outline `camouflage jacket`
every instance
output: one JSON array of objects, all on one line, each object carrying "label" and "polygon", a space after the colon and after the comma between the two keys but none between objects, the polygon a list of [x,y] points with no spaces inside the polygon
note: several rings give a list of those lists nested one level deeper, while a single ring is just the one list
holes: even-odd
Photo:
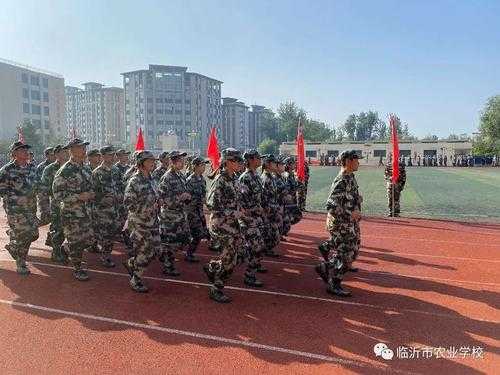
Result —
[{"label": "camouflage jacket", "polygon": [[[3,205],[7,214],[15,214],[27,212],[32,212],[34,202],[37,190],[36,173],[34,169],[27,166],[23,167],[18,166],[13,160],[5,165],[0,170],[0,195],[3,199]],[[21,204],[18,199],[24,197],[28,201]]]},{"label": "camouflage jacket", "polygon": [[41,179],[40,185],[40,189],[46,194],[51,197],[53,197],[53,194],[52,187],[55,176],[58,170],[60,169],[61,165],[58,161],[55,161],[47,166],[44,170]]},{"label": "camouflage jacket", "polygon": [[54,199],[61,203],[61,212],[64,217],[75,219],[91,218],[91,214],[90,210],[91,202],[84,202],[79,199],[79,194],[86,192],[93,193],[93,181],[89,166],[79,164],[69,159],[57,172],[52,185]]},{"label": "camouflage jacket", "polygon": [[153,187],[152,179],[143,175],[140,171],[137,171],[129,180],[124,193],[124,203],[128,211],[128,219],[132,228],[139,228],[158,229],[158,210],[157,201],[158,197],[156,192]]},{"label": "camouflage jacket", "polygon": [[193,173],[186,179],[187,190],[191,195],[191,203],[189,208],[193,210],[203,210],[204,205],[206,200],[206,182],[203,176],[198,176]]},{"label": "camouflage jacket", "polygon": [[239,208],[237,197],[238,194],[236,190],[234,176],[230,176],[226,171],[223,171],[216,176],[209,190],[207,198],[207,206],[210,211],[212,218],[218,218],[236,221],[237,223]]},{"label": "camouflage jacket", "polygon": [[[399,185],[400,189],[403,189],[405,185],[406,181],[406,170],[404,166],[405,165],[400,164],[399,169],[399,176],[396,184]],[[385,179],[387,185],[392,185],[392,163],[388,163],[388,164],[385,169],[384,175],[384,179]]]},{"label": "camouflage jacket", "polygon": [[239,177],[239,189],[240,197],[239,202],[244,210],[244,214],[240,221],[247,225],[255,225],[260,223],[263,212],[262,205],[263,184],[260,176],[254,171],[248,169]]},{"label": "camouflage jacket", "polygon": [[102,208],[117,207],[118,201],[116,184],[114,178],[113,179],[112,167],[109,167],[104,164],[102,164],[92,172],[94,193],[95,193],[95,201],[94,201],[96,209]]},{"label": "camouflage jacket", "polygon": [[112,168],[112,174],[114,182],[116,187],[117,193],[119,196],[123,196],[125,189],[125,180],[124,178],[125,174],[129,167],[128,165],[123,165],[119,163],[116,163]]},{"label": "camouflage jacket", "polygon": [[36,173],[37,181],[41,181],[42,175],[44,170],[47,166],[51,164],[51,162],[47,159],[45,160],[39,164],[38,165],[36,169]]},{"label": "camouflage jacket", "polygon": [[[295,197],[298,189],[298,182],[293,172],[285,172],[284,174],[285,182],[286,182],[289,194],[293,197]],[[294,198],[292,203],[295,202]]]},{"label": "camouflage jacket", "polygon": [[134,166],[129,167],[125,173],[123,177],[123,179],[125,186],[129,183],[128,182],[130,179],[138,170],[136,165],[132,165]]},{"label": "camouflage jacket", "polygon": [[162,177],[158,186],[158,193],[162,205],[161,210],[183,212],[185,204],[189,203],[189,202],[181,200],[180,196],[187,191],[186,182],[184,175],[182,171],[174,171],[171,167]]},{"label": "camouflage jacket", "polygon": [[277,196],[277,200],[279,205],[281,206],[285,206],[288,202],[287,203],[287,198],[289,194],[289,189],[284,177],[279,174],[275,174],[274,177],[276,182]]},{"label": "camouflage jacket", "polygon": [[358,186],[353,173],[344,173],[340,172],[334,180],[331,189],[329,197],[326,203],[326,208],[336,223],[351,223],[351,213],[360,207],[361,203],[361,197],[358,190]]},{"label": "camouflage jacket", "polygon": [[261,176],[263,188],[262,200],[262,204],[263,208],[267,210],[270,214],[274,213],[279,209],[278,194],[276,179],[270,172],[264,171]]},{"label": "camouflage jacket", "polygon": [[151,178],[156,182],[156,185],[159,185],[160,181],[163,176],[168,170],[168,168],[166,168],[162,165],[161,165],[155,169],[154,170],[151,174]]}]

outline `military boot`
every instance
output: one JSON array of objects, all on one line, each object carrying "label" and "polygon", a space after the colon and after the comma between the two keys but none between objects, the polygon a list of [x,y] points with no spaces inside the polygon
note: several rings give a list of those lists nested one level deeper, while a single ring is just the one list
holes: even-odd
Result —
[{"label": "military boot", "polygon": [[109,255],[103,255],[101,258],[101,263],[104,267],[108,268],[112,268],[115,267],[115,264],[111,259]]},{"label": "military boot", "polygon": [[163,269],[163,274],[167,276],[170,276],[175,277],[180,276],[180,273],[175,267],[172,263],[168,262],[169,263],[164,264]]},{"label": "military boot", "polygon": [[262,281],[258,280],[255,276],[256,275],[245,275],[244,280],[244,284],[251,287],[256,287],[258,288],[263,286],[264,285]]},{"label": "military boot", "polygon": [[131,277],[130,283],[131,289],[139,293],[146,293],[149,291],[148,290],[147,286],[145,286],[142,280],[139,276],[135,275]]},{"label": "military boot", "polygon": [[209,293],[209,297],[214,301],[220,303],[227,303],[231,302],[231,298],[223,293],[223,290],[216,287],[211,287]]},{"label": "military boot", "polygon": [[78,268],[74,270],[74,277],[79,281],[87,281],[90,279],[87,273],[84,269],[80,268]]},{"label": "military boot", "polygon": [[20,275],[26,276],[30,274],[31,273],[28,267],[27,268],[26,262],[22,259],[18,258],[17,260],[16,258],[16,272]]},{"label": "military boot", "polygon": [[327,288],[327,293],[335,295],[341,297],[349,297],[351,296],[351,292],[343,289],[341,285],[341,280],[339,279],[333,279],[329,284]]}]

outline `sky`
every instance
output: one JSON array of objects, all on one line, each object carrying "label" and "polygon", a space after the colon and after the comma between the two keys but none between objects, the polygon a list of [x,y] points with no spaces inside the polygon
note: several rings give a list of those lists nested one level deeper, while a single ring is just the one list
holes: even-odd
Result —
[{"label": "sky", "polygon": [[383,119],[395,112],[416,136],[472,133],[478,128],[480,111],[489,97],[500,94],[500,1],[486,0],[325,1],[315,0],[192,1],[184,0],[152,1],[105,0],[21,1],[2,0],[0,15],[0,57],[63,74],[66,84],[79,86],[82,82],[95,81],[110,86],[122,86],[121,72],[147,68],[148,64],[181,65],[192,71],[224,81],[221,95],[238,98],[248,105],[257,104],[276,109],[281,102],[293,101],[306,110],[310,117],[334,126],[340,126],[350,114],[374,109]]}]

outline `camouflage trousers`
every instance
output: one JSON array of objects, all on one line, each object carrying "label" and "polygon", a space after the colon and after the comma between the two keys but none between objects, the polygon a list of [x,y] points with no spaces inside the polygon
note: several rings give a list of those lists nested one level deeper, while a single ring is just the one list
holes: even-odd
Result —
[{"label": "camouflage trousers", "polygon": [[298,189],[297,192],[297,204],[301,211],[304,211],[306,206],[306,202],[308,185],[304,183],[299,183]]},{"label": "camouflage trousers", "polygon": [[100,206],[96,205],[93,212],[94,214],[96,234],[98,244],[101,246],[101,252],[103,255],[107,255],[111,254],[115,237],[118,233],[119,215],[117,208],[113,206]]},{"label": "camouflage trousers", "polygon": [[352,263],[356,257],[359,249],[359,245],[360,241],[359,224],[354,222],[340,223],[334,221],[332,216],[328,213],[327,220],[327,229],[331,237],[321,245],[329,250],[329,260],[327,264],[329,272],[329,280],[334,279],[342,280],[344,275],[351,267]]},{"label": "camouflage trousers", "polygon": [[187,216],[185,212],[181,211],[170,211],[162,210],[160,217],[160,232],[161,242],[160,259],[166,268],[174,268],[175,256],[176,252],[191,243],[191,233],[189,225],[187,221]]},{"label": "camouflage trousers", "polygon": [[289,210],[288,211],[286,207],[283,207],[281,210],[282,217],[283,219],[281,229],[280,231],[281,235],[286,236],[289,232],[291,228],[291,218]]},{"label": "camouflage trousers", "polygon": [[208,270],[213,276],[213,285],[219,288],[223,288],[225,282],[231,275],[238,260],[238,247],[241,243],[242,238],[238,222],[232,218],[211,217],[209,227],[209,232],[212,239],[219,247],[222,251],[218,257],[210,260],[207,266]]},{"label": "camouflage trousers", "polygon": [[141,277],[147,267],[155,256],[157,250],[160,245],[160,238],[158,230],[140,226],[134,224],[130,237],[133,248],[133,256],[128,259],[129,266],[137,276]]},{"label": "camouflage trousers", "polygon": [[84,250],[89,248],[96,247],[96,240],[94,236],[94,226],[89,216],[81,218],[77,217],[72,217],[71,214],[66,215],[62,211],[62,223],[63,231],[67,244],[67,252],[70,260],[75,269],[80,269]]},{"label": "camouflage trousers", "polygon": [[38,197],[38,208],[40,211],[40,224],[41,226],[45,225],[49,223],[51,219],[51,215],[50,202],[49,196],[43,193],[39,193],[37,199]]},{"label": "camouflage trousers", "polygon": [[61,253],[61,248],[64,241],[64,234],[61,219],[61,215],[60,208],[55,202],[51,201],[50,207],[51,211],[51,224],[50,222],[49,232],[51,240],[51,246],[53,249],[53,255],[58,257]]},{"label": "camouflage trousers", "polygon": [[256,272],[260,265],[263,257],[262,252],[264,248],[264,241],[261,229],[263,225],[258,225],[260,223],[256,223],[257,225],[253,226],[241,226],[241,230],[242,246],[244,259],[247,263],[247,267],[245,275],[249,277],[254,277]]},{"label": "camouflage trousers", "polygon": [[281,235],[280,228],[282,227],[283,219],[280,213],[277,211],[270,214],[271,215],[264,216],[264,229],[262,234],[264,239],[265,246],[265,250],[273,250],[279,243],[281,239]]},{"label": "camouflage trousers", "polygon": [[24,212],[12,213],[7,214],[7,220],[9,227],[7,231],[10,241],[5,247],[14,259],[19,259],[26,260],[31,243],[39,238],[38,224],[38,220],[31,210],[29,209]]},{"label": "camouflage trousers", "polygon": [[[388,204],[389,212],[398,214],[400,213],[400,197],[402,189],[401,188],[398,184],[394,185],[390,184],[387,184],[386,187],[387,187],[386,194],[388,200]],[[392,186],[394,186],[394,212],[393,211],[393,199]]]},{"label": "camouflage trousers", "polygon": [[193,255],[202,239],[208,237],[208,230],[206,224],[206,220],[204,214],[203,209],[199,209],[188,212],[187,218],[190,229],[191,241],[188,247],[187,252],[188,254]]}]

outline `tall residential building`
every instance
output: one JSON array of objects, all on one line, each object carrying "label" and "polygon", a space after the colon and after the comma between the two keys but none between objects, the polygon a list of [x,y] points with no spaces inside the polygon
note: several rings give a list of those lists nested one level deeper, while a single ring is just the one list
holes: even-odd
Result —
[{"label": "tall residential building", "polygon": [[249,138],[249,132],[248,123],[249,119],[248,112],[248,107],[242,102],[237,99],[227,97],[222,99],[222,111],[223,113],[222,126],[220,130],[220,142],[223,147],[233,147],[242,150],[244,150],[250,147]]},{"label": "tall residential building", "polygon": [[251,148],[255,148],[261,143],[263,139],[262,128],[262,124],[264,120],[265,115],[268,110],[264,106],[256,105],[252,105],[251,109],[248,113],[249,145]]},{"label": "tall residential building", "polygon": [[50,139],[64,137],[66,133],[64,123],[65,104],[64,85],[64,78],[60,75],[6,60],[0,59],[0,139],[9,140],[16,136],[17,128],[25,120],[30,120],[41,136],[43,143],[48,143]]},{"label": "tall residential building", "polygon": [[189,148],[203,153],[206,149],[208,136],[212,127],[221,124],[221,88],[222,82],[197,73],[187,72],[187,67],[159,65],[149,65],[149,69],[122,73],[125,93],[125,113],[126,135],[128,142],[135,143],[138,129],[142,128],[147,148],[155,150],[161,149],[161,136],[167,134],[177,134],[180,148]]},{"label": "tall residential building", "polygon": [[84,89],[70,86],[66,86],[66,121],[68,136],[71,137],[73,132],[80,137],[90,142],[93,147],[101,147],[105,145],[115,145],[119,146],[125,143],[125,128],[123,119],[124,113],[124,98],[123,89],[114,87],[105,87],[101,84],[93,82],[83,84]]}]

